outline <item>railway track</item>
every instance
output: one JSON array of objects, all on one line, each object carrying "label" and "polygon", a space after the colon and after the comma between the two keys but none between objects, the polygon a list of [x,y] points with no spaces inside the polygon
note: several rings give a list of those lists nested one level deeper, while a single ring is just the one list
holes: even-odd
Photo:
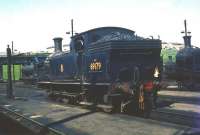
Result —
[{"label": "railway track", "polygon": [[[34,120],[27,117],[19,111],[17,111],[17,108],[10,107],[0,106],[0,116],[2,115],[7,117],[7,119],[11,120],[20,125],[23,128],[28,130],[25,131],[29,132],[34,135],[63,135],[63,133],[51,128],[50,124],[42,124]],[[180,125],[186,127],[199,128],[200,126],[198,123],[198,121],[200,118],[199,116],[187,115],[181,113],[175,112],[169,112],[171,111],[156,109],[158,110],[153,110],[153,111],[149,119],[151,120],[155,120],[162,123],[162,122],[166,122],[175,124]],[[74,105],[63,103],[61,103],[57,101],[51,101],[47,100],[47,102],[50,102],[58,104],[64,106],[69,107],[82,108],[87,109],[91,109],[91,108],[86,106],[80,105]],[[96,107],[96,110],[94,111],[104,111]],[[117,115],[118,117],[118,113],[113,115]],[[92,109],[95,109],[95,108],[92,107]],[[39,99],[35,99],[33,100],[37,100]],[[200,134],[199,130],[198,133]],[[22,135],[24,134],[19,134]]]},{"label": "railway track", "polygon": [[25,128],[15,121],[14,122],[11,118],[4,116],[6,115],[0,115],[0,135],[35,135],[34,133],[29,130],[30,129]]},{"label": "railway track", "polygon": [[153,110],[151,114],[150,119],[166,122],[182,125],[191,127],[196,128],[200,128],[200,122],[199,124],[200,116],[188,115],[183,114],[175,112],[171,112],[166,110]]},{"label": "railway track", "polygon": [[[159,121],[163,122],[167,122],[180,125],[187,126],[195,128],[200,128],[200,123],[197,121],[200,120],[200,115],[192,115],[185,114],[180,111],[179,112],[171,111],[167,109],[158,109],[160,108],[152,110],[150,117],[146,119],[150,119]],[[73,105],[69,104],[59,103],[59,104],[67,106],[76,107],[87,109],[94,109],[92,110],[96,109],[96,111],[100,111],[105,113],[109,113],[107,112],[105,112],[102,108],[97,106],[98,107],[94,108],[94,106],[91,107],[86,105]],[[135,116],[135,114],[127,114],[130,116]],[[141,117],[140,115],[139,117]]]},{"label": "railway track", "polygon": [[[6,118],[17,123],[28,132],[31,132],[27,135],[59,135],[64,135],[64,133],[60,132],[59,131],[52,128],[48,125],[51,125],[51,123],[49,124],[42,124],[32,119],[28,118],[24,115],[22,115],[22,113],[14,107],[10,107],[0,106],[0,116],[6,116]],[[199,118],[192,116],[188,116],[178,113],[164,111],[158,110],[153,110],[153,111],[150,118],[147,119],[159,121],[162,123],[162,122],[166,122],[181,125],[185,127],[198,128],[199,128],[199,125],[193,120],[196,120],[196,122]],[[83,106],[68,105],[61,103],[59,103],[60,105],[73,107],[80,108],[86,108]],[[66,119],[72,119],[74,118],[70,117]],[[196,135],[196,132],[200,133],[200,131],[196,131],[195,132]],[[53,124],[57,123],[58,122],[53,122]],[[118,114],[114,114],[115,116],[117,115],[118,117]],[[61,119],[58,123],[61,121],[62,121]],[[26,135],[28,134],[26,133],[24,135]],[[100,111],[99,109],[96,110]],[[122,117],[121,113],[119,116],[121,115]],[[23,135],[23,134],[21,134],[19,135]]]},{"label": "railway track", "polygon": [[[64,134],[58,131],[40,123],[24,116],[17,112],[11,109],[0,106],[0,116],[4,116],[4,118],[10,122],[14,123],[19,126],[22,132],[23,129],[23,132],[18,133],[15,134],[26,135],[48,135],[46,134],[51,135],[64,135]],[[26,133],[24,133],[25,130]]]}]

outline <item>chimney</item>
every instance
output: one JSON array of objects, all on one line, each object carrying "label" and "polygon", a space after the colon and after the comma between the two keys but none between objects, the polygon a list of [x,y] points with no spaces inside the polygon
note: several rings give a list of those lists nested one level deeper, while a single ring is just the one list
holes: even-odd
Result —
[{"label": "chimney", "polygon": [[62,41],[63,39],[59,37],[57,37],[52,40],[54,40],[54,44],[55,52],[61,52],[62,50]]},{"label": "chimney", "polygon": [[187,34],[190,34],[192,32],[187,31],[187,24],[186,20],[184,20],[184,24],[185,30],[181,33],[185,33],[185,36],[183,36],[184,42],[185,47],[190,48],[191,46],[191,36]]},{"label": "chimney", "polygon": [[191,47],[191,36],[183,36],[184,42],[185,47]]}]

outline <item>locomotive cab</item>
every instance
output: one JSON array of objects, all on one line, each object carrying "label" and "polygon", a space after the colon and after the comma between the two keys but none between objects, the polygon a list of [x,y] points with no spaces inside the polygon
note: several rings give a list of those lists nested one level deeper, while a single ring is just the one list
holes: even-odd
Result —
[{"label": "locomotive cab", "polygon": [[[115,111],[126,112],[130,112],[130,111],[143,113],[151,110],[153,97],[154,89],[158,84],[161,77],[161,70],[162,64],[160,60],[161,40],[153,40],[137,38],[132,35],[131,40],[122,38],[117,39],[113,40],[109,39],[108,41],[98,42],[91,44],[86,60],[88,67],[86,66],[88,68],[86,76],[87,81],[91,83],[97,87],[90,90],[89,94],[93,94],[89,97],[97,97],[97,99],[103,99],[99,96],[104,97],[104,103],[110,104],[115,107]],[[97,86],[100,83],[104,84],[105,87],[108,82],[109,86],[105,88]],[[122,32],[120,36],[125,37],[123,34],[128,34]]]}]

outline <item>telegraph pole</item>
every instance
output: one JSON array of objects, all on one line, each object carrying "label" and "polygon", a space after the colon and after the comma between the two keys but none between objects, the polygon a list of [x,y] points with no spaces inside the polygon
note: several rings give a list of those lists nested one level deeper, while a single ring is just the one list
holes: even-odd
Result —
[{"label": "telegraph pole", "polygon": [[[71,32],[66,32],[66,34],[71,34],[71,37],[75,36],[74,35],[74,30],[73,26],[74,28],[73,23],[73,19],[71,19]],[[75,32],[75,34],[76,34],[76,33]]]},{"label": "telegraph pole", "polygon": [[7,65],[8,63],[7,68],[8,79],[7,82],[8,80],[7,85],[7,97],[9,98],[13,98],[13,91],[12,82],[11,67],[11,49],[10,49],[8,44],[7,51]]},{"label": "telegraph pole", "polygon": [[190,47],[188,48],[192,47],[191,44],[191,36],[187,34],[191,34],[192,33],[188,31],[187,28],[187,23],[185,19],[184,22],[184,31],[180,32],[185,34],[185,36],[183,36],[184,42],[185,47]]},{"label": "telegraph pole", "polygon": [[188,32],[187,29],[187,25],[186,20],[184,20],[184,25],[185,31],[185,35],[186,37]]},{"label": "telegraph pole", "polygon": [[12,52],[11,54],[13,54],[14,50],[13,41],[11,42]]},{"label": "telegraph pole", "polygon": [[[13,82],[15,82],[15,66],[13,62],[12,65],[12,70],[13,70],[12,74],[13,78]],[[11,54],[13,58],[14,52],[14,48],[13,41],[11,42],[12,48],[12,53]]]},{"label": "telegraph pole", "polygon": [[73,31],[73,19],[71,19],[71,32],[73,38],[74,29]]}]

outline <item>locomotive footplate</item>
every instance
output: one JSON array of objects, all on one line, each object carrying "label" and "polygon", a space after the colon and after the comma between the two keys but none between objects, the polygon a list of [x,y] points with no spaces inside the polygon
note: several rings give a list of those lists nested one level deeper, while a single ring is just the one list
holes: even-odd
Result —
[{"label": "locomotive footplate", "polygon": [[[71,81],[69,80],[65,80],[67,81],[44,82],[42,82],[38,83],[38,84],[40,88],[43,84],[46,89],[48,85],[48,89],[49,97],[54,100],[64,102],[62,101],[72,104],[77,104],[86,106],[93,109],[94,107],[102,110],[109,113],[115,113],[117,112],[140,115],[145,117],[149,117],[151,109],[147,110],[144,104],[144,95],[139,96],[139,95],[135,96],[135,95],[118,90],[115,90],[115,92],[109,94],[108,91],[110,87],[111,83],[79,83],[81,82],[75,80]],[[139,99],[140,96],[143,100]]]},{"label": "locomotive footplate", "polygon": [[[89,102],[85,99],[89,96],[87,95],[89,92],[91,98],[89,100],[90,103],[92,99],[95,102],[94,100],[98,100],[99,103],[98,94],[102,93],[104,94],[108,89],[110,85],[110,83],[90,83],[84,82],[82,83],[78,80],[63,80],[65,81],[61,81],[43,82],[39,82],[38,84],[38,88],[46,89],[50,98],[54,100],[61,101],[61,103],[64,99],[67,103],[78,104],[82,101],[86,101]],[[102,108],[102,106],[107,106],[102,104],[100,105],[101,107],[99,108]],[[94,90],[98,90],[99,91],[94,91]]]}]

